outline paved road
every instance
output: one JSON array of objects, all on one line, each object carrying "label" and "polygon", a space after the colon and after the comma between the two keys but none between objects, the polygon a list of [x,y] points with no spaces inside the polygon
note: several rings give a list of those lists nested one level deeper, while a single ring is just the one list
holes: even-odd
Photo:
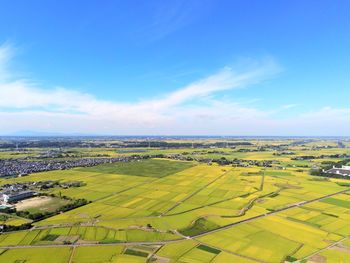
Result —
[{"label": "paved road", "polygon": [[[315,255],[316,255],[323,252],[324,251],[325,251],[339,244],[348,239],[349,239],[349,237],[345,237],[340,240],[326,247],[315,252],[304,258],[304,259],[308,259]],[[301,260],[297,261],[299,262],[303,260],[302,258]]]},{"label": "paved road", "polygon": [[323,196],[315,199],[300,202],[275,211],[272,211],[267,213],[252,217],[239,221],[229,224],[213,230],[208,231],[204,233],[189,237],[183,237],[175,240],[171,240],[150,242],[129,242],[105,244],[69,244],[37,245],[27,245],[5,246],[0,246],[0,248],[6,248],[4,249],[15,248],[22,248],[45,247],[57,247],[92,246],[100,246],[133,245],[163,245],[178,242],[185,240],[191,239],[195,239],[230,228],[234,226],[238,225],[255,220],[261,218],[272,215],[294,208],[306,205],[307,204],[315,202],[337,195],[345,193],[350,191],[350,188],[345,190]]},{"label": "paved road", "polygon": [[68,247],[81,247],[102,246],[116,246],[120,245],[124,246],[133,245],[164,245],[178,242],[184,240],[184,238],[179,239],[163,241],[147,242],[131,242],[111,243],[84,243],[78,244],[80,243],[70,244],[66,244],[38,245],[25,245],[5,246],[0,246],[1,249],[10,249],[17,248],[15,249],[22,248],[20,249],[31,248],[36,248],[38,247],[43,248],[47,248]]},{"label": "paved road", "polygon": [[261,218],[271,215],[275,214],[294,208],[306,205],[307,204],[319,201],[333,196],[348,192],[350,191],[350,189],[346,189],[348,190],[345,190],[334,193],[324,196],[314,199],[306,201],[304,201],[294,204],[288,206],[274,211],[268,212],[267,213],[252,217],[239,221],[226,225],[217,229],[211,230],[201,234],[191,237],[193,238],[197,238],[210,234],[221,231],[225,229],[229,229],[233,226],[241,224],[255,220]]}]

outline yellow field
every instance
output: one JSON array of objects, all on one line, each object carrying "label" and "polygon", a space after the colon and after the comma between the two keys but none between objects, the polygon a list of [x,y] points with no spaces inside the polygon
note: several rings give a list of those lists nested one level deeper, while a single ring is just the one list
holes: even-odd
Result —
[{"label": "yellow field", "polygon": [[[347,189],[346,185],[338,184],[350,181],[339,179],[316,180],[309,175],[309,166],[334,159],[330,158],[307,160],[292,160],[290,155],[276,155],[274,151],[252,151],[258,147],[256,141],[247,152],[224,148],[215,150],[221,153],[197,152],[193,149],[180,150],[176,149],[172,153],[185,153],[194,156],[225,156],[225,158],[240,158],[247,161],[275,160],[277,163],[267,168],[250,164],[246,167],[226,166],[195,162],[179,162],[172,160],[175,172],[152,170],[157,162],[169,162],[163,159],[154,159],[151,166],[141,171],[134,167],[130,167],[126,164],[122,167],[106,166],[39,173],[20,178],[2,179],[1,183],[48,180],[69,181],[83,181],[85,186],[65,189],[57,188],[46,190],[47,194],[61,194],[74,199],[83,198],[93,202],[88,204],[34,223],[36,229],[0,234],[0,247],[4,248],[0,254],[0,262],[12,262],[16,260],[26,260],[26,262],[44,262],[42,257],[37,255],[41,249],[45,253],[52,251],[61,255],[56,262],[66,262],[71,257],[73,262],[92,262],[99,260],[106,262],[146,262],[146,256],[140,251],[129,252],[130,246],[141,244],[156,245],[157,249],[143,253],[151,254],[168,259],[172,262],[283,262],[284,260],[303,259],[320,251],[350,235],[349,194],[340,194],[320,200],[316,199]],[[318,143],[314,142],[304,146],[308,150],[302,151],[300,146],[293,146],[290,150],[295,152],[293,156],[318,155],[350,152],[348,149],[327,148],[315,151],[311,149]],[[327,250],[319,254],[334,261],[343,256],[339,251]],[[5,222],[20,226],[26,219],[12,217]],[[72,252],[72,244],[99,244],[96,246],[78,247]],[[64,245],[58,248],[39,248],[38,245]],[[104,154],[119,155],[109,149],[100,149]],[[151,150],[158,153],[165,153],[165,149]],[[14,248],[22,245],[35,248]],[[7,246],[16,246],[6,251]]]}]

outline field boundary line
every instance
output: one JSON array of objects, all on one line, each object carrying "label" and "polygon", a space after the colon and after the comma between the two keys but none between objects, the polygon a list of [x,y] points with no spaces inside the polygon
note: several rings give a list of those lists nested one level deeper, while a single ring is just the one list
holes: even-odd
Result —
[{"label": "field boundary line", "polygon": [[232,171],[233,170],[232,168],[227,171],[226,171],[222,174],[218,176],[218,177],[211,181],[207,184],[202,187],[201,187],[191,194],[187,196],[183,199],[181,201],[177,202],[171,207],[161,214],[159,217],[163,217],[164,216],[169,212],[173,210],[175,208],[200,192],[207,187],[214,183],[218,180],[220,179],[228,173]]},{"label": "field boundary line", "polygon": [[77,246],[73,246],[72,249],[72,253],[71,251],[70,257],[68,263],[72,263],[72,262],[74,255],[76,247]]},{"label": "field boundary line", "polygon": [[337,241],[326,247],[316,251],[316,252],[313,253],[305,257],[298,261],[296,262],[301,262],[302,260],[307,259],[322,252],[327,250],[335,246],[336,246],[344,241],[344,240],[349,239],[349,236],[347,236]]},{"label": "field boundary line", "polygon": [[[196,239],[192,239],[194,240],[200,244],[203,245],[214,248],[218,250],[223,251],[230,254],[235,255],[235,256],[250,260],[261,263],[269,263],[265,261],[264,261],[254,258],[253,258],[249,256],[242,255],[238,253],[236,253],[232,251],[215,246],[212,245],[198,240]],[[215,257],[212,259],[213,260]]]},{"label": "field boundary line", "polygon": [[[15,248],[22,248],[45,247],[54,247],[87,246],[105,246],[128,245],[164,245],[172,243],[180,242],[189,239],[194,239],[198,238],[214,233],[231,228],[231,227],[252,221],[261,218],[271,215],[277,214],[286,210],[306,205],[307,204],[319,201],[330,197],[349,192],[350,189],[346,189],[341,191],[330,194],[314,199],[308,201],[304,201],[294,204],[288,206],[284,208],[274,211],[269,212],[255,216],[239,221],[220,227],[216,229],[210,230],[204,233],[184,238],[174,239],[176,240],[152,241],[148,241],[144,242],[142,241],[110,243],[106,244],[101,243],[97,244],[63,244],[41,245],[26,245],[4,246],[0,246],[0,248],[4,248],[8,249]],[[9,233],[18,232],[18,231],[9,232]],[[330,246],[334,245],[334,243],[331,245]]]},{"label": "field boundary line", "polygon": [[216,229],[211,230],[207,232],[192,236],[192,238],[196,238],[204,236],[213,233],[223,230],[228,229],[236,225],[242,224],[248,222],[271,215],[277,214],[286,210],[306,205],[307,204],[319,201],[333,196],[345,193],[350,191],[350,189],[346,189],[341,191],[330,194],[317,198],[306,201],[304,201],[294,204],[288,206],[277,210],[268,212],[264,214],[262,214],[255,216],[239,221],[232,223],[229,224]]}]

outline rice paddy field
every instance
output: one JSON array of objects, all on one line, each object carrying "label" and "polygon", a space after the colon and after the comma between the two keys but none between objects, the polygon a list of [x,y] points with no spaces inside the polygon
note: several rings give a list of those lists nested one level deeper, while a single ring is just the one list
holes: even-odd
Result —
[{"label": "rice paddy field", "polygon": [[31,222],[31,220],[30,220],[13,215],[6,214],[4,213],[0,213],[0,224],[5,224],[17,226],[27,223]]},{"label": "rice paddy field", "polygon": [[[142,148],[139,154],[162,154],[192,156],[190,161],[161,158],[154,158],[137,161],[99,165],[94,167],[36,173],[25,177],[1,179],[0,184],[46,180],[65,182],[78,181],[83,182],[83,186],[64,189],[56,187],[46,190],[46,195],[65,196],[70,199],[85,199],[91,202],[80,207],[34,222],[31,229],[0,234],[0,262],[318,262],[350,262],[350,195],[349,180],[344,179],[322,178],[310,175],[310,169],[330,160],[336,162],[345,159],[337,156],[350,154],[350,148],[338,148],[334,141],[315,141],[291,145],[282,151],[277,151],[271,148],[294,141],[283,141],[253,142],[252,145],[233,148],[199,149],[154,149]],[[239,159],[246,165],[221,165],[217,163],[198,161],[198,158],[224,158],[228,160]],[[1,224],[21,225],[29,220],[11,215],[6,218],[0,216]],[[99,151],[113,156],[129,153],[130,148],[120,152],[106,148]],[[269,167],[258,165],[259,161],[272,161]],[[100,150],[74,149],[85,153]],[[269,144],[269,149],[260,150],[263,144]],[[295,158],[303,156],[314,156],[310,159]]]}]

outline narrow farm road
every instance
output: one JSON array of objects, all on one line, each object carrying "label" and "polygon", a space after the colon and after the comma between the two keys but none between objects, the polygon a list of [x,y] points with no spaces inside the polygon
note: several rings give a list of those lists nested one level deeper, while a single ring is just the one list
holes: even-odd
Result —
[{"label": "narrow farm road", "polygon": [[199,188],[195,191],[189,195],[184,198],[180,201],[176,203],[160,215],[159,217],[165,216],[168,213],[177,207],[181,204],[197,194],[201,191],[214,183],[218,180],[225,176],[225,175],[231,171],[232,171],[232,169],[228,169],[230,170],[226,171],[222,174],[216,178],[211,181],[207,184]]},{"label": "narrow farm road", "polygon": [[[185,240],[191,239],[195,239],[230,228],[234,226],[249,222],[261,218],[268,216],[277,214],[284,211],[298,207],[301,207],[305,205],[325,199],[330,197],[349,192],[350,189],[340,191],[317,198],[311,200],[305,201],[290,205],[284,208],[249,218],[229,224],[210,231],[189,237],[185,237],[173,240],[158,241],[142,242],[143,241],[137,242],[125,242],[102,244],[96,244],[92,243],[88,244],[64,244],[42,245],[24,245],[4,246],[0,246],[0,248],[4,249],[19,248],[47,247],[47,248],[54,247],[70,247],[77,246],[75,247],[84,246],[111,246],[124,245],[122,246],[129,245],[164,245],[179,242]],[[335,244],[333,243],[330,247]]]}]

